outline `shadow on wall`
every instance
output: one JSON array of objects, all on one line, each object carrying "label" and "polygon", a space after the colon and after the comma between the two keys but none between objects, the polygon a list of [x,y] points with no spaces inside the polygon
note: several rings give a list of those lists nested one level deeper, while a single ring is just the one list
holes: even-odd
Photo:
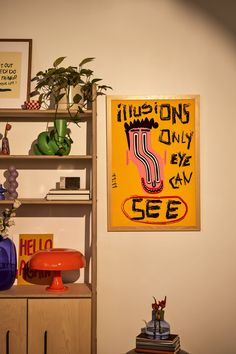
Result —
[{"label": "shadow on wall", "polygon": [[236,23],[235,19],[236,7],[236,0],[223,0],[225,1],[219,0],[180,0],[184,5],[190,7],[194,7],[198,10],[204,11],[208,15],[216,21],[227,30],[229,31],[231,35],[235,38],[236,36]]}]

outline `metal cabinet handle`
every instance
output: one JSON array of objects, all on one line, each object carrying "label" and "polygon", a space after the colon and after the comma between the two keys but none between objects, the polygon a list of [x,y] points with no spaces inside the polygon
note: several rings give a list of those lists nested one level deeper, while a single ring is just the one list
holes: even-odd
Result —
[{"label": "metal cabinet handle", "polygon": [[47,331],[45,331],[44,334],[44,354],[47,354]]},{"label": "metal cabinet handle", "polygon": [[6,333],[6,354],[10,354],[9,349],[9,342],[10,332],[9,329]]}]

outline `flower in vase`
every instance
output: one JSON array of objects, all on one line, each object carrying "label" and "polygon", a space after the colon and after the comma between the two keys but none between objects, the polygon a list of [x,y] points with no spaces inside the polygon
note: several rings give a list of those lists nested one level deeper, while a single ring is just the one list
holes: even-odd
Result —
[{"label": "flower in vase", "polygon": [[9,234],[9,228],[14,225],[15,225],[14,220],[11,219],[15,216],[16,216],[16,209],[20,207],[21,203],[19,200],[15,200],[13,204],[10,208],[5,208],[2,212],[2,216],[0,216],[0,235],[4,238],[6,238]]}]

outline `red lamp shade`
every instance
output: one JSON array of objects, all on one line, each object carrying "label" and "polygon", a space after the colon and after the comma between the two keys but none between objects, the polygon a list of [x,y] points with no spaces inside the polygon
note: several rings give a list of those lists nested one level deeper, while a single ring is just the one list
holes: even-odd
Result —
[{"label": "red lamp shade", "polygon": [[30,258],[29,263],[29,268],[37,270],[45,270],[52,271],[52,275],[53,277],[52,282],[50,286],[46,288],[47,291],[56,292],[62,292],[68,290],[68,287],[64,286],[61,275],[61,270],[74,270],[82,268],[86,266],[85,258],[82,253],[76,250],[64,248],[50,248],[52,249],[41,250],[37,252]]}]

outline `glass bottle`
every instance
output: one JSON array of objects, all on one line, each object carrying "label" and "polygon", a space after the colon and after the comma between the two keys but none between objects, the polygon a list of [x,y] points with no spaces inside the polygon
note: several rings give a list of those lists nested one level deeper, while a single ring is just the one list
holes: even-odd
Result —
[{"label": "glass bottle", "polygon": [[147,323],[145,330],[146,333],[149,338],[154,339],[160,340],[161,339],[168,339],[168,338],[170,334],[170,327],[169,323],[165,321],[164,316],[164,310],[153,310],[152,313],[152,320]]}]

